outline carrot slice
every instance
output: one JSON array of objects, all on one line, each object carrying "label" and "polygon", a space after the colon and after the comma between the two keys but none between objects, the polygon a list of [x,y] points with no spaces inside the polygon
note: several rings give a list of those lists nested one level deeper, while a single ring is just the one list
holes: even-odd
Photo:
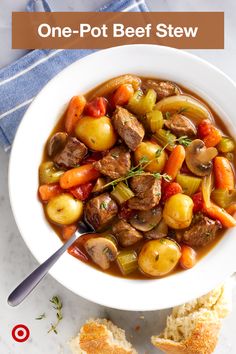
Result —
[{"label": "carrot slice", "polygon": [[63,239],[63,240],[67,241],[76,231],[77,230],[77,226],[76,224],[72,224],[70,225],[63,225],[61,231],[61,235]]},{"label": "carrot slice", "polygon": [[204,143],[205,143],[206,147],[213,147],[217,145],[221,140],[222,138],[222,136],[220,132],[217,128],[213,128],[215,129],[212,129],[211,134],[210,134],[203,139]]},{"label": "carrot slice", "polygon": [[80,185],[85,184],[96,179],[100,176],[100,173],[94,168],[92,163],[90,164],[82,165],[82,166],[68,170],[61,176],[60,180],[60,184],[61,188],[65,189],[69,189],[76,186]]},{"label": "carrot slice", "polygon": [[134,92],[133,86],[130,84],[123,84],[119,86],[114,93],[111,99],[111,103],[113,107],[118,106],[116,105],[122,106],[128,103],[129,99],[133,96]]},{"label": "carrot slice", "polygon": [[59,184],[46,184],[39,186],[38,193],[39,197],[42,202],[47,202],[52,198],[62,193],[62,190]]},{"label": "carrot slice", "polygon": [[227,211],[222,208],[211,202],[209,206],[207,207],[205,204],[204,208],[205,212],[211,217],[214,219],[215,219],[219,220],[224,227],[228,228],[236,226],[236,219],[233,218]]},{"label": "carrot slice", "polygon": [[221,156],[217,156],[214,160],[214,168],[215,184],[216,188],[232,190],[234,187],[235,183],[233,170],[229,161],[227,158]]},{"label": "carrot slice", "polygon": [[80,96],[73,96],[70,102],[66,113],[65,124],[65,129],[68,134],[72,133],[75,127],[75,126],[79,119],[82,114],[86,104],[86,100],[84,96],[80,95]]},{"label": "carrot slice", "polygon": [[232,204],[226,208],[227,213],[228,213],[234,217],[236,216],[236,203],[234,203]]},{"label": "carrot slice", "polygon": [[164,170],[165,173],[169,175],[172,179],[173,180],[175,179],[179,171],[180,170],[185,159],[185,150],[183,146],[182,145],[178,145],[176,146],[175,146],[170,155],[169,158],[166,163]]},{"label": "carrot slice", "polygon": [[181,248],[181,257],[179,262],[182,268],[185,269],[189,269],[193,267],[196,263],[197,259],[195,250],[191,247],[186,245],[182,245]]}]

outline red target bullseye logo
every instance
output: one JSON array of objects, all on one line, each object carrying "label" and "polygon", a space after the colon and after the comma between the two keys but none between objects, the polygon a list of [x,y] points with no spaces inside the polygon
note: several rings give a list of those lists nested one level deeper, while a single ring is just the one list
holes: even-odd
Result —
[{"label": "red target bullseye logo", "polygon": [[28,327],[22,324],[17,324],[12,330],[12,335],[13,339],[17,342],[23,342],[27,341],[30,335],[30,332]]}]

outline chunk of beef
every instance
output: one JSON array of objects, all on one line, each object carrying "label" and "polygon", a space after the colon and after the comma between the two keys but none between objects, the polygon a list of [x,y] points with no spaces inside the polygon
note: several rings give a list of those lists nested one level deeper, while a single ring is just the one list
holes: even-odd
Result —
[{"label": "chunk of beef", "polygon": [[69,137],[64,147],[53,159],[54,163],[58,166],[64,168],[72,168],[78,165],[86,155],[88,151],[87,147],[75,137]]},{"label": "chunk of beef", "polygon": [[103,229],[109,225],[117,214],[118,210],[117,204],[113,201],[108,193],[104,193],[100,195],[91,199],[86,203],[84,213],[86,221],[96,230],[98,231]]},{"label": "chunk of beef", "polygon": [[197,134],[197,130],[195,126],[190,119],[181,114],[177,114],[177,113],[173,115],[170,118],[165,121],[165,126],[170,130],[178,137],[184,136],[193,137]]},{"label": "chunk of beef", "polygon": [[151,209],[155,206],[158,205],[161,198],[161,181],[156,178],[150,174],[147,173],[142,175],[133,177],[130,182],[130,186],[136,196],[132,198],[128,201],[128,206],[130,209],[143,210],[147,210]]},{"label": "chunk of beef", "polygon": [[171,82],[167,81],[158,81],[160,82],[153,80],[148,80],[143,84],[143,88],[146,90],[149,89],[153,89],[156,91],[157,95],[157,99],[160,100],[166,97],[177,95],[181,93],[180,89],[177,86],[177,85]]},{"label": "chunk of beef", "polygon": [[202,247],[206,245],[215,239],[216,235],[216,233],[221,227],[221,225],[219,221],[215,220],[213,220],[205,216],[200,214],[200,215],[195,216],[195,219],[189,229],[184,232],[182,236],[182,242],[183,242],[188,245],[194,247]]},{"label": "chunk of beef", "polygon": [[142,234],[139,232],[128,223],[126,221],[122,220],[120,220],[112,226],[112,231],[117,238],[119,243],[122,247],[126,247],[130,246],[134,244],[142,239]]},{"label": "chunk of beef", "polygon": [[110,150],[108,154],[100,160],[94,163],[94,167],[103,174],[110,177],[112,179],[116,179],[118,178],[126,175],[130,169],[131,165],[131,159],[129,151],[124,147],[122,146],[118,146]]},{"label": "chunk of beef", "polygon": [[124,141],[129,148],[133,151],[137,148],[137,147],[142,141],[145,134],[145,131],[142,125],[135,116],[130,113],[127,109],[118,106],[114,113],[112,118],[114,126],[118,133]]}]

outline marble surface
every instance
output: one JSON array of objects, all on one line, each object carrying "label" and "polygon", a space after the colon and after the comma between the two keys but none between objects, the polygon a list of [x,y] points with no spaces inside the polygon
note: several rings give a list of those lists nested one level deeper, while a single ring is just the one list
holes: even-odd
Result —
[{"label": "marble surface", "polygon": [[[144,313],[126,312],[105,308],[82,299],[63,287],[50,276],[45,279],[25,302],[17,308],[10,308],[6,302],[7,296],[14,286],[38,264],[32,256],[23,241],[14,222],[9,202],[7,180],[7,173],[9,156],[0,149],[0,235],[1,239],[0,250],[0,277],[1,281],[0,290],[0,354],[37,354],[48,353],[52,354],[69,353],[67,342],[71,336],[75,335],[82,323],[90,317],[107,317],[127,330],[127,335],[140,354],[150,354],[159,353],[149,343],[149,339],[152,334],[159,333],[164,326],[166,316],[169,310]],[[182,0],[146,0],[152,11],[225,11],[226,20],[225,50],[199,50],[191,51],[216,65],[229,75],[236,80],[235,60],[236,56],[236,43],[235,39],[236,27],[236,0],[200,0],[196,1]],[[27,0],[1,0],[0,5],[0,68],[8,64],[21,55],[21,51],[11,50],[11,12],[23,10]],[[220,354],[236,354],[236,344],[234,339],[236,322],[236,305],[228,318],[224,322],[219,343],[215,353]],[[106,2],[106,0],[92,0],[88,1],[80,0],[51,0],[51,4],[54,9],[59,11],[68,10],[90,10]],[[54,295],[59,295],[63,302],[63,320],[58,329],[58,335],[51,333],[47,333],[51,322],[55,320],[55,315],[49,300]],[[12,338],[11,331],[14,326],[20,323],[27,325],[31,332],[29,340],[24,343],[16,343]],[[44,311],[47,317],[40,321],[34,319]],[[233,293],[234,305],[236,302],[236,289]]]}]

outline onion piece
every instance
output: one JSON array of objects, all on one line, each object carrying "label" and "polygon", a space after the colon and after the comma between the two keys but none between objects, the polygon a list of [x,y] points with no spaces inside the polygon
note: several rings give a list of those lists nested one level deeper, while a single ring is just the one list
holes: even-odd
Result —
[{"label": "onion piece", "polygon": [[105,96],[110,93],[117,89],[120,85],[125,84],[131,84],[133,87],[135,91],[139,89],[141,85],[141,80],[138,76],[129,74],[127,74],[125,75],[119,76],[108,81],[104,84],[97,88],[91,98]]},{"label": "onion piece", "polygon": [[203,198],[206,208],[210,208],[212,203],[210,198],[213,187],[213,177],[211,173],[210,175],[203,178],[202,185],[202,192]]},{"label": "onion piece", "polygon": [[180,94],[175,96],[168,97],[163,99],[156,104],[155,109],[159,110],[163,113],[169,112],[171,114],[178,112],[183,112],[184,116],[188,117],[188,118],[193,120],[194,123],[199,124],[203,119],[207,119],[214,123],[214,119],[212,114],[208,107],[200,101],[189,95],[184,95]]}]

